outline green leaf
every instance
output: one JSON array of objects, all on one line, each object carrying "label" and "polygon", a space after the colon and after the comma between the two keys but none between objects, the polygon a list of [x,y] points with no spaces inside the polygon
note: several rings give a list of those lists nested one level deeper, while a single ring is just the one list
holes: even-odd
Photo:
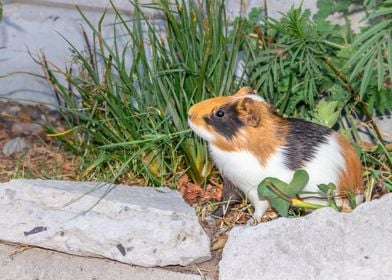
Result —
[{"label": "green leaf", "polygon": [[267,177],[259,184],[258,189],[258,194],[260,199],[266,199],[270,202],[272,207],[278,211],[282,216],[286,217],[288,216],[288,212],[290,205],[290,201],[284,198],[284,191],[287,187],[287,183],[275,178]]},{"label": "green leaf", "polygon": [[338,102],[339,101],[329,101],[321,100],[317,105],[317,111],[316,118],[320,123],[329,127],[331,127],[336,124],[340,116],[340,110],[337,110]]},{"label": "green leaf", "polygon": [[384,8],[382,7],[377,11],[376,11],[368,16],[367,19],[369,20],[374,18],[377,17],[385,15],[389,15],[392,14],[392,7],[388,8]]},{"label": "green leaf", "polygon": [[381,45],[378,46],[377,59],[377,87],[380,92],[384,82],[384,66],[382,53],[382,49]]},{"label": "green leaf", "polygon": [[300,193],[304,188],[308,182],[309,181],[309,177],[308,173],[304,170],[298,169],[300,170],[296,170],[293,176],[292,180],[288,186],[287,185],[288,190],[288,194],[290,194],[295,195]]},{"label": "green leaf", "polygon": [[291,203],[287,201],[279,199],[273,199],[269,200],[273,208],[277,210],[280,215],[284,217],[288,217],[288,213],[290,208]]},{"label": "green leaf", "polygon": [[392,34],[390,33],[388,37],[387,46],[387,53],[389,73],[389,78],[392,82]]},{"label": "green leaf", "polygon": [[390,25],[390,21],[382,21],[371,28],[365,32],[361,34],[356,38],[354,44],[353,42],[353,47],[356,47],[363,44],[361,43],[366,40],[370,39],[374,36],[378,36],[378,35],[383,32],[379,32],[382,30],[389,25]]},{"label": "green leaf", "polygon": [[359,94],[361,98],[361,100],[364,96],[365,92],[368,88],[373,77],[374,68],[376,52],[374,52],[367,64],[364,71],[363,78],[361,82],[361,84]]},{"label": "green leaf", "polygon": [[328,185],[324,184],[321,184],[317,185],[317,186],[321,192],[325,194],[328,193]]},{"label": "green leaf", "polygon": [[288,184],[276,178],[267,177],[259,184],[258,189],[258,194],[260,199],[264,198],[268,199],[272,206],[274,208],[278,211],[281,216],[287,217],[289,208],[291,204],[291,198],[295,196],[301,192],[304,188],[308,182],[309,178],[308,173],[304,170],[296,170],[290,183]]},{"label": "green leaf", "polygon": [[331,191],[335,191],[336,189],[336,185],[332,183],[328,183],[330,184],[321,184],[317,185],[317,186],[322,193],[327,194],[331,192]]}]

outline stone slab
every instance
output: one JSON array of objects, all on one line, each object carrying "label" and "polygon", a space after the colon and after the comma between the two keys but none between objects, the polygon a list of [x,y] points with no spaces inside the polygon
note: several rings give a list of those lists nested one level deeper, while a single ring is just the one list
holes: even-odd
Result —
[{"label": "stone slab", "polygon": [[210,243],[209,238],[200,225],[193,209],[184,202],[180,194],[167,188],[155,188],[136,187],[88,182],[83,182],[32,180],[13,180],[0,185],[0,240],[37,246],[83,256],[101,256],[127,263],[146,267],[174,265],[185,265],[204,261],[210,258]]},{"label": "stone slab", "polygon": [[244,279],[250,280],[255,279],[342,279],[392,279],[392,266],[389,262],[392,258],[392,194],[388,194],[381,199],[360,205],[353,213],[339,213],[330,208],[320,209],[305,217],[296,219],[280,218],[274,221],[253,226],[235,228],[230,232],[228,241],[224,249],[222,259],[219,266],[221,280]]},{"label": "stone slab", "polygon": [[145,268],[128,265],[105,259],[89,258],[69,255],[62,253],[36,248],[29,248],[23,251],[18,247],[0,244],[0,272],[2,280],[29,280],[33,279],[46,280],[93,280],[109,280],[113,279],[120,280],[202,280],[201,275],[188,274],[156,268]]}]

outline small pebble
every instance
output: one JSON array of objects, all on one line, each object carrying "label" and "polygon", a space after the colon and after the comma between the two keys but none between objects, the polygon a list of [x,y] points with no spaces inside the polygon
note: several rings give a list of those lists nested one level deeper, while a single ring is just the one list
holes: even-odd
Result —
[{"label": "small pebble", "polygon": [[12,154],[20,152],[29,148],[29,146],[27,142],[24,138],[19,137],[15,137],[7,142],[4,146],[2,150],[3,154],[7,156],[11,156]]},{"label": "small pebble", "polygon": [[21,111],[21,107],[17,105],[15,105],[8,107],[8,111],[7,109],[8,113],[9,113],[13,115],[15,115]]}]

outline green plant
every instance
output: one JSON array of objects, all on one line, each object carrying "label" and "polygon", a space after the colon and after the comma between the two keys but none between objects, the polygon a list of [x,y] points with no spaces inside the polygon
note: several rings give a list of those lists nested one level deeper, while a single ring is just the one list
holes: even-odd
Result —
[{"label": "green plant", "polygon": [[[319,15],[316,22],[312,21],[308,13],[299,8],[293,8],[278,21],[273,19],[266,19],[259,26],[255,26],[255,30],[265,30],[258,38],[263,42],[248,50],[252,56],[250,67],[252,75],[251,79],[254,85],[275,107],[279,112],[289,115],[296,115],[311,118],[311,113],[322,99],[338,101],[337,108],[347,107],[351,111],[356,104],[361,113],[366,114],[374,109],[383,112],[392,106],[387,78],[390,73],[390,56],[388,47],[390,43],[391,23],[391,9],[387,8],[391,1],[387,1],[374,12],[369,14],[368,20],[377,19],[377,24],[365,32],[357,36],[351,32],[350,36],[336,32],[336,28],[325,28],[325,22],[317,24],[326,14]],[[343,1],[339,5],[348,5],[350,1]],[[369,66],[363,73],[363,65]],[[353,45],[349,40],[354,37]],[[373,62],[377,62],[377,71],[375,66]],[[368,44],[362,45],[365,40]],[[373,73],[377,76],[374,80]]]},{"label": "green plant", "polygon": [[[373,113],[389,113],[392,107],[391,75],[392,61],[391,34],[392,0],[354,1],[365,11],[369,25],[358,34],[352,33],[348,7],[353,1],[318,0],[320,11],[312,21],[309,12],[294,7],[279,20],[270,19],[264,10],[254,8],[248,18],[238,18],[231,22],[227,20],[224,1],[176,1],[172,4],[165,0],[148,7],[160,10],[165,16],[163,33],[143,12],[138,2],[130,2],[134,10],[134,21],[130,22],[111,4],[117,20],[112,25],[113,41],[105,40],[106,12],[95,27],[80,9],[89,31],[83,31],[88,49],[81,51],[65,38],[73,53],[73,62],[64,69],[51,64],[43,55],[40,62],[48,80],[59,97],[60,107],[69,125],[69,133],[54,134],[85,160],[85,171],[81,177],[96,176],[108,181],[141,179],[154,185],[171,184],[186,171],[195,183],[204,183],[213,173],[213,168],[208,159],[206,146],[187,129],[187,110],[193,104],[208,97],[232,93],[241,85],[252,85],[281,114],[308,119],[338,129],[347,137],[360,142],[357,123],[362,119],[372,132],[378,145],[366,149],[356,145],[370,181],[381,181],[391,188],[390,168],[392,164],[391,153],[373,119]],[[325,19],[334,12],[341,12],[346,20],[343,26],[333,25]],[[237,73],[241,61],[244,69]]]},{"label": "green plant", "polygon": [[[117,18],[112,26],[113,41],[106,40],[105,26],[106,12],[95,27],[82,11],[78,9],[88,27],[88,32],[82,30],[88,50],[81,51],[65,38],[73,54],[72,64],[64,70],[52,64],[42,55],[40,62],[47,78],[60,100],[65,101],[59,108],[68,122],[70,129],[68,134],[54,134],[85,160],[85,171],[80,177],[96,176],[109,182],[121,180],[132,181],[142,178],[145,183],[157,185],[172,184],[174,180],[186,171],[195,183],[203,183],[212,171],[212,165],[208,160],[206,145],[190,133],[187,124],[187,111],[191,105],[208,97],[235,91],[242,77],[235,76],[243,37],[240,22],[231,27],[236,36],[228,37],[228,24],[226,20],[224,1],[205,1],[201,3],[194,1],[176,1],[173,5],[165,0],[147,7],[161,10],[165,17],[164,29],[166,36],[145,14],[138,2],[129,1],[134,11],[134,18],[131,23],[124,17],[111,1],[111,7]],[[66,79],[67,85],[60,79]]]},{"label": "green plant", "polygon": [[[278,211],[281,216],[287,217],[289,214],[289,209],[291,206],[310,209],[319,209],[325,206],[312,203],[306,202],[299,198],[299,195],[303,193],[303,190],[309,180],[309,174],[304,170],[296,170],[291,181],[288,184],[276,178],[268,177],[264,179],[258,186],[258,194],[260,198],[266,199],[270,202],[272,207]],[[325,187],[321,185],[321,189],[325,189]]]},{"label": "green plant", "polygon": [[[362,144],[358,131],[358,125],[362,119],[361,125],[369,128],[377,144],[371,148],[356,145],[366,169],[365,174],[370,178],[390,186],[391,152],[390,147],[383,141],[381,133],[373,119],[374,114],[390,114],[392,107],[391,73],[392,65],[392,1],[354,1],[364,11],[369,25],[356,35],[352,30],[349,15],[349,6],[353,1],[318,0],[320,10],[312,22],[309,13],[301,8],[293,8],[279,20],[266,18],[252,25],[257,38],[251,37],[246,50],[251,57],[249,68],[251,82],[262,95],[273,104],[274,108],[281,114],[306,118],[330,127],[338,128],[343,135]],[[342,13],[346,23],[342,26],[331,24],[326,18],[334,12]]]}]

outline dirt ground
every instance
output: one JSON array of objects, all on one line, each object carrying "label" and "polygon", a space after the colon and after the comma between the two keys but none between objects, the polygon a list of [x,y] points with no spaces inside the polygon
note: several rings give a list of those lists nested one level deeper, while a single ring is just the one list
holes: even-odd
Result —
[{"label": "dirt ground", "polygon": [[69,179],[74,179],[78,165],[77,160],[73,155],[63,149],[58,141],[45,133],[43,126],[49,121],[55,125],[60,132],[63,128],[60,116],[57,112],[46,107],[34,105],[24,105],[13,102],[0,102],[0,182],[4,182],[14,178]]}]

